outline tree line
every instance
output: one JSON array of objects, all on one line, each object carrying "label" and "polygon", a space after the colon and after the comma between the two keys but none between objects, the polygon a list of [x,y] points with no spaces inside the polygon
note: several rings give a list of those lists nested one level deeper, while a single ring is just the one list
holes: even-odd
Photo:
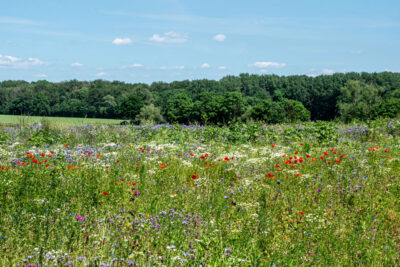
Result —
[{"label": "tree line", "polygon": [[54,83],[43,80],[34,82],[18,81],[0,81],[0,114],[104,118],[118,118],[130,120],[134,123],[142,123],[147,121],[179,123],[222,124],[235,120],[260,120],[270,123],[315,120],[328,120],[339,119],[344,121],[373,119],[379,117],[398,117],[400,110],[400,73],[385,72],[379,73],[357,73],[353,72],[311,77],[304,75],[285,76],[240,74],[239,76],[226,76],[219,80],[203,80],[164,82],[154,82],[150,84],[97,80],[88,82],[74,80]]}]

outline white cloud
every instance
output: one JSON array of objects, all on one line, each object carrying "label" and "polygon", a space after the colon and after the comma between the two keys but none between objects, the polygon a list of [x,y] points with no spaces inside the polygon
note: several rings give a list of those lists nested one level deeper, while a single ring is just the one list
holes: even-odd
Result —
[{"label": "white cloud", "polygon": [[48,76],[45,74],[38,74],[36,75],[35,76],[35,77],[40,78],[45,78]]},{"label": "white cloud", "polygon": [[81,67],[84,65],[78,62],[75,62],[71,64],[71,66],[76,67]]},{"label": "white cloud", "polygon": [[182,70],[186,67],[182,66],[173,66],[169,67],[165,66],[160,67],[161,70]]},{"label": "white cloud", "polygon": [[264,69],[261,69],[260,72],[263,73],[268,73],[268,70]]},{"label": "white cloud", "polygon": [[95,75],[98,77],[102,77],[106,75],[108,75],[104,72],[100,72]]},{"label": "white cloud", "polygon": [[226,70],[227,69],[226,66],[219,66],[218,69],[222,70]]},{"label": "white cloud", "polygon": [[144,66],[143,64],[135,63],[134,64],[126,65],[121,66],[121,69],[136,68],[143,68]]},{"label": "white cloud", "polygon": [[116,45],[127,45],[132,43],[132,40],[129,38],[117,38],[113,40],[112,43]]},{"label": "white cloud", "polygon": [[3,55],[0,54],[0,68],[27,68],[33,66],[43,65],[47,63],[42,61],[37,58],[30,58],[23,60],[25,59],[18,58],[13,56]]},{"label": "white cloud", "polygon": [[0,24],[12,24],[29,25],[37,25],[40,24],[31,20],[24,19],[12,17],[2,16],[0,18]]},{"label": "white cloud", "polygon": [[329,75],[333,74],[336,72],[334,70],[328,69],[324,69],[323,71],[322,69],[322,74]]},{"label": "white cloud", "polygon": [[218,34],[213,37],[213,38],[215,41],[222,42],[226,40],[226,35],[222,34]]},{"label": "white cloud", "polygon": [[149,40],[154,42],[165,43],[183,43],[187,41],[188,39],[186,35],[181,34],[171,31],[169,32],[164,33],[164,35],[154,34],[150,38]]},{"label": "white cloud", "polygon": [[210,68],[210,64],[206,63],[203,63],[201,66],[201,68]]},{"label": "white cloud", "polygon": [[247,65],[251,67],[266,68],[270,67],[271,68],[281,68],[286,66],[286,63],[270,62],[256,62],[252,64]]}]

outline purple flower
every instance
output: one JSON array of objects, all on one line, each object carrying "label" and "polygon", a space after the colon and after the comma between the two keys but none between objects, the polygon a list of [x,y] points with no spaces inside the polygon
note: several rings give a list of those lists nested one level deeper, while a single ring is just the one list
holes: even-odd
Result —
[{"label": "purple flower", "polygon": [[323,191],[321,189],[317,189],[317,193],[321,193]]},{"label": "purple flower", "polygon": [[75,218],[79,221],[84,221],[84,217],[82,216],[78,216]]},{"label": "purple flower", "polygon": [[137,190],[135,190],[134,194],[137,196],[141,195],[139,194],[141,193]]}]

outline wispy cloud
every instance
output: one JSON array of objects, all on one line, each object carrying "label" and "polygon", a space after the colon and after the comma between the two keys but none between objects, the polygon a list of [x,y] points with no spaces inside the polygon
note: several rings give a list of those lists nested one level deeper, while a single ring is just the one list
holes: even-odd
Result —
[{"label": "wispy cloud", "polygon": [[351,50],[350,53],[353,54],[361,54],[364,52],[361,50]]},{"label": "wispy cloud", "polygon": [[71,66],[76,67],[81,67],[84,65],[78,62],[75,62],[71,64]]},{"label": "wispy cloud", "polygon": [[227,37],[225,36],[227,35],[222,34],[218,34],[216,35],[212,38],[216,41],[221,42],[225,41]]},{"label": "wispy cloud", "polygon": [[98,77],[103,77],[107,75],[108,74],[104,72],[100,72],[95,75]]},{"label": "wispy cloud", "polygon": [[46,63],[42,61],[37,58],[33,58],[31,57],[27,59],[23,59],[19,58],[13,56],[3,55],[0,54],[0,68],[27,68],[33,66],[45,65]]},{"label": "wispy cloud", "polygon": [[0,16],[0,24],[10,24],[27,25],[37,25],[41,24],[41,23],[34,21],[26,19],[19,18],[13,17],[4,16]]},{"label": "wispy cloud", "polygon": [[210,64],[208,63],[204,63],[199,67],[204,68],[210,68]]},{"label": "wispy cloud", "polygon": [[286,63],[270,62],[256,62],[252,64],[247,65],[250,67],[267,68],[282,68],[286,66]]},{"label": "wispy cloud", "polygon": [[164,33],[164,35],[154,34],[153,35],[149,40],[154,42],[165,43],[183,43],[187,41],[188,40],[187,36],[182,34],[171,31]]},{"label": "wispy cloud", "polygon": [[132,40],[129,38],[115,38],[112,42],[113,44],[118,45],[128,45],[132,43]]},{"label": "wispy cloud", "polygon": [[122,69],[133,68],[143,68],[144,66],[143,64],[135,63],[133,64],[128,65],[124,65],[120,68]]},{"label": "wispy cloud", "polygon": [[45,74],[36,74],[35,77],[40,78],[45,78],[48,76]]},{"label": "wispy cloud", "polygon": [[330,69],[323,69],[322,72],[322,74],[329,75],[333,74],[336,72],[334,70]]},{"label": "wispy cloud", "polygon": [[168,66],[163,66],[159,68],[162,70],[182,70],[186,67],[182,66],[172,66],[166,67]]},{"label": "wispy cloud", "polygon": [[225,66],[219,66],[218,69],[221,70],[225,70],[228,68]]}]

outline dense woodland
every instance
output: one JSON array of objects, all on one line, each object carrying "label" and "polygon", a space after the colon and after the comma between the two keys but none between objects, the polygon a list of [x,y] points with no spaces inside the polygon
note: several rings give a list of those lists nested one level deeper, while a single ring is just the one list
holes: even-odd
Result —
[{"label": "dense woodland", "polygon": [[91,82],[74,80],[55,83],[44,81],[31,82],[21,81],[0,81],[0,113],[2,114],[107,118],[123,118],[139,124],[148,121],[157,122],[215,124],[221,124],[236,120],[260,120],[270,123],[315,120],[327,120],[340,119],[344,121],[373,119],[379,117],[398,117],[400,110],[400,73],[383,72],[381,73],[342,73],[312,77],[304,75],[296,76],[258,75],[242,74],[238,76],[226,76],[218,81],[212,80],[175,81],[170,83],[154,82],[150,85],[139,83],[133,84],[117,81],[96,80]]}]

